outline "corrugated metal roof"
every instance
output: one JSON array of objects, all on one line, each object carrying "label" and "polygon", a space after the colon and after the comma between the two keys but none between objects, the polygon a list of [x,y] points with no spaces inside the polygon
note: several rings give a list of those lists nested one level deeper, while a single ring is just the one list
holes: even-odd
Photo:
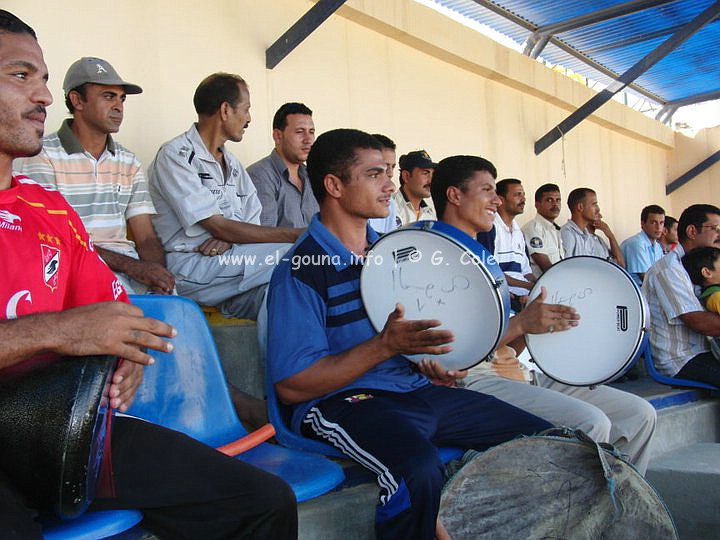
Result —
[{"label": "corrugated metal roof", "polygon": [[[484,24],[521,44],[526,42],[536,30],[561,23],[577,17],[595,16],[610,8],[628,7],[641,10],[567,30],[561,28],[540,53],[541,57],[554,64],[559,64],[592,79],[608,84],[613,74],[620,75],[706,9],[717,2],[713,0],[637,1],[613,0],[435,0],[433,1],[475,21]],[[720,18],[716,18],[637,79],[634,85],[635,90],[662,104],[720,92]]]}]

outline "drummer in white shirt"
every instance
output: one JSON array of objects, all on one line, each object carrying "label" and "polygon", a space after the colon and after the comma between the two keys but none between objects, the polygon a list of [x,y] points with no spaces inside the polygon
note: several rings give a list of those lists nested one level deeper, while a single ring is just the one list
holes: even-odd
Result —
[{"label": "drummer in white shirt", "polygon": [[[571,386],[559,383],[539,372],[533,372],[530,383],[507,379],[498,375],[484,363],[470,371],[446,371],[433,361],[424,361],[421,368],[429,377],[447,382],[456,380],[464,387],[494,396],[519,408],[546,419],[555,425],[581,429],[598,442],[610,442],[626,455],[642,475],[647,467],[650,442],[656,426],[656,411],[645,399],[604,385],[593,388]],[[474,238],[479,232],[488,231],[491,225],[486,216],[495,214],[497,210],[494,182],[482,189],[470,189],[469,180],[475,173],[476,162],[460,155],[441,161],[435,171],[431,191],[438,219],[456,227]],[[524,336],[520,337],[511,344],[521,351],[524,347]],[[577,349],[578,360],[584,352]]]}]

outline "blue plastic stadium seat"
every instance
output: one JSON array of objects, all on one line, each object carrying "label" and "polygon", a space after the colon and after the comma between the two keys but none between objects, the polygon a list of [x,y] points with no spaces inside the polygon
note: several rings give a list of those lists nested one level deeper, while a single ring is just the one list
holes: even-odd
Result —
[{"label": "blue plastic stadium seat", "polygon": [[65,521],[55,519],[47,521],[43,524],[43,539],[48,540],[97,540],[118,534],[128,530],[141,521],[142,513],[136,510],[114,510],[110,511],[103,511],[87,512],[76,519]]},{"label": "blue plastic stadium seat", "polygon": [[[322,454],[326,456],[348,458],[332,445],[317,440],[304,437],[296,433],[289,428],[285,408],[278,400],[273,386],[270,382],[269,376],[266,371],[266,392],[268,413],[270,421],[275,428],[277,441],[289,448]],[[465,451],[459,448],[447,447],[440,447],[439,451],[441,460],[445,463],[462,457]]]},{"label": "blue plastic stadium seat", "polygon": [[649,340],[649,335],[646,333],[640,352],[644,355],[646,369],[651,378],[659,383],[672,386],[698,388],[709,390],[716,392],[720,389],[712,385],[702,382],[685,379],[681,379],[667,376],[657,371],[652,356],[651,346]]},{"label": "blue plastic stadium seat", "polygon": [[[182,297],[133,295],[130,300],[142,309],[147,316],[162,320],[174,326],[179,333],[172,341],[174,348],[170,354],[151,351],[157,363],[146,368],[144,380],[128,414],[153,422],[184,433],[214,447],[225,445],[245,436],[247,432],[239,421],[232,402],[219,356],[203,313],[193,301]],[[322,457],[267,443],[261,444],[239,455],[238,458],[282,478],[292,487],[299,502],[319,496],[331,490],[343,481],[344,473],[339,465]]]}]

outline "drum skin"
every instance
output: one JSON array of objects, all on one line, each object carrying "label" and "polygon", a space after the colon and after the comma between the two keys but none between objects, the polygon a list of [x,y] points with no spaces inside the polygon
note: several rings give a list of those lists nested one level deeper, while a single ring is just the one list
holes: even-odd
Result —
[{"label": "drum skin", "polygon": [[109,356],[93,357],[64,357],[9,376],[0,375],[0,466],[17,488],[28,496],[30,504],[40,509],[52,509],[62,518],[77,517],[86,509],[94,497],[102,455],[104,436],[104,395],[117,359]]},{"label": "drum skin", "polygon": [[644,335],[648,309],[640,290],[626,271],[615,264],[600,258],[588,256],[579,256],[561,260],[548,269],[536,282],[529,296],[530,301],[540,294],[540,288],[544,286],[547,290],[546,302],[574,306],[581,318],[578,326],[562,332],[525,335],[528,351],[539,368],[549,377],[559,382],[575,386],[590,386],[602,384],[617,379],[631,367],[641,346]]},{"label": "drum skin", "polygon": [[602,450],[614,481],[615,506],[595,445],[572,438],[535,436],[516,439],[490,449],[483,453],[470,452],[462,459],[465,463],[444,487],[440,505],[440,519],[453,540],[502,539],[677,539],[678,535],[668,509],[655,491],[634,468],[611,452]]},{"label": "drum skin", "polygon": [[[406,319],[439,319],[442,324],[439,328],[452,330],[455,335],[452,352],[431,357],[449,370],[469,368],[486,359],[494,350],[505,332],[509,315],[509,297],[503,273],[490,253],[477,241],[453,226],[438,221],[419,221],[387,234],[380,238],[370,249],[365,259],[361,276],[361,295],[368,316],[375,329],[380,333],[397,302],[404,305]],[[418,362],[430,355],[409,355],[408,359]]]}]

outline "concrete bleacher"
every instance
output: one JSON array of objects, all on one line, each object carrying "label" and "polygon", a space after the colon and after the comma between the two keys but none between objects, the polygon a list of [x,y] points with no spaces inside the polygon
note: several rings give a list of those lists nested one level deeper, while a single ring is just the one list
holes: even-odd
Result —
[{"label": "concrete bleacher", "polygon": [[[720,538],[720,514],[717,510],[720,499],[715,488],[720,472],[720,400],[709,396],[704,391],[672,388],[654,382],[641,374],[637,380],[612,384],[618,388],[640,395],[652,403],[658,411],[658,424],[651,451],[651,460],[647,475],[667,504],[676,522],[682,539]],[[346,472],[346,481],[334,491],[299,505],[299,539],[340,539],[344,540],[373,538],[373,520],[378,491],[372,475],[352,462],[340,460]],[[257,344],[255,324],[251,321],[233,319],[223,320],[210,316],[209,321],[229,382],[252,396],[263,397],[263,370]]]}]

